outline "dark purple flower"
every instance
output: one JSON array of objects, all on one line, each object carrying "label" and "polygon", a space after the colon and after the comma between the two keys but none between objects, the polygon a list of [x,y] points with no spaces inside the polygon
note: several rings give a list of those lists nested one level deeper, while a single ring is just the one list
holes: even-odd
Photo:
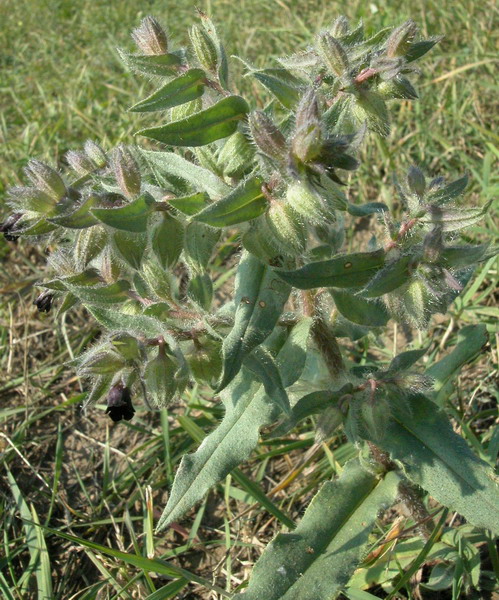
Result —
[{"label": "dark purple flower", "polygon": [[127,420],[131,420],[135,412],[131,402],[131,395],[129,387],[125,387],[123,383],[119,382],[114,385],[109,392],[107,398],[107,407],[105,412],[109,415],[114,422],[117,422],[123,419]]},{"label": "dark purple flower", "polygon": [[16,231],[17,227],[16,228],[17,223],[22,216],[22,213],[14,213],[7,218],[4,223],[0,224],[0,233],[2,233],[7,241],[11,241],[16,242],[19,236],[14,233]]},{"label": "dark purple flower", "polygon": [[39,312],[44,312],[48,313],[51,309],[54,297],[54,294],[48,291],[44,291],[34,300],[33,304],[37,307]]}]

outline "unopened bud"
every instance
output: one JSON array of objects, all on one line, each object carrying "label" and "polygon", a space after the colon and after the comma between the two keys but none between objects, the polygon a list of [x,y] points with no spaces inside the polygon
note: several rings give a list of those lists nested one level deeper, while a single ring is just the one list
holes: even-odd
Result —
[{"label": "unopened bud", "polygon": [[41,161],[35,160],[30,160],[25,170],[25,173],[34,186],[44,192],[56,201],[58,201],[66,194],[66,187],[60,175],[53,169]]},{"label": "unopened bud", "polygon": [[137,163],[131,152],[124,146],[119,146],[115,151],[113,159],[113,164],[116,180],[123,194],[128,198],[134,198],[140,194],[141,186],[141,174]]},{"label": "unopened bud", "polygon": [[255,143],[263,154],[273,159],[280,161],[284,160],[287,149],[286,141],[282,133],[265,113],[261,111],[253,111],[249,117],[249,124],[251,135]]},{"label": "unopened bud", "polygon": [[408,20],[397,28],[395,28],[387,40],[386,45],[386,54],[388,57],[403,56],[409,49],[415,37],[418,30],[416,23],[412,20]]},{"label": "unopened bud", "polygon": [[298,159],[304,163],[311,161],[318,157],[323,147],[323,140],[322,129],[319,116],[319,109],[317,97],[312,87],[303,96],[298,105],[296,115],[296,130],[292,140],[292,149],[293,153]]},{"label": "unopened bud", "polygon": [[139,27],[133,30],[132,37],[140,51],[142,51],[144,55],[162,55],[167,53],[168,49],[168,42],[166,33],[157,20],[151,16],[147,16],[142,21]]},{"label": "unopened bud", "polygon": [[53,293],[48,291],[44,291],[35,299],[33,303],[37,308],[39,312],[43,312],[48,313],[51,309],[54,297]]},{"label": "unopened bud", "polygon": [[33,187],[28,187],[16,186],[8,190],[9,198],[11,205],[25,212],[32,212],[46,215],[53,211],[56,201],[41,190]]},{"label": "unopened bud", "polygon": [[217,71],[218,63],[218,55],[217,48],[214,41],[206,30],[202,27],[198,25],[194,25],[189,32],[191,43],[198,60],[203,67],[209,71],[214,73]]},{"label": "unopened bud", "polygon": [[411,192],[415,193],[420,199],[424,196],[426,189],[426,184],[425,177],[423,173],[419,168],[415,166],[411,166],[408,171],[407,178],[407,184]]},{"label": "unopened bud", "polygon": [[332,24],[329,31],[331,35],[335,38],[339,38],[345,35],[349,32],[349,23],[348,19],[344,16],[339,16]]},{"label": "unopened bud", "polygon": [[66,154],[66,159],[69,165],[78,175],[82,176],[86,175],[91,172],[95,169],[95,165],[93,163],[84,152],[72,151],[68,151]]},{"label": "unopened bud", "polygon": [[124,386],[123,382],[119,382],[112,387],[107,396],[107,407],[105,413],[110,415],[109,416],[115,423],[123,419],[130,421],[135,413],[131,400],[131,393],[129,388]]},{"label": "unopened bud", "polygon": [[424,239],[423,246],[423,261],[429,263],[434,263],[438,261],[443,250],[442,227],[440,226],[436,226],[428,233]]},{"label": "unopened bud", "polygon": [[0,233],[3,233],[5,240],[15,242],[19,236],[14,233],[18,227],[18,222],[22,216],[22,213],[14,213],[7,218],[0,226]]},{"label": "unopened bud", "polygon": [[229,177],[241,177],[251,169],[255,152],[254,148],[245,136],[241,132],[237,131],[227,140],[218,157],[218,164],[222,167],[224,174]]},{"label": "unopened bud", "polygon": [[303,252],[306,246],[306,227],[300,218],[287,204],[274,200],[271,204],[266,216],[266,220],[273,237],[272,241],[281,252],[289,256],[295,256]]},{"label": "unopened bud", "polygon": [[319,194],[308,181],[294,181],[289,186],[287,190],[286,197],[289,206],[306,221],[313,224],[319,224],[324,221],[327,211],[326,206]]},{"label": "unopened bud", "polygon": [[149,361],[145,367],[144,376],[144,381],[146,386],[146,390],[155,405],[159,407],[165,407],[173,398],[177,390],[177,383],[175,376],[179,366],[170,358],[166,355],[163,344],[161,345],[157,356]]},{"label": "unopened bud", "polygon": [[91,140],[87,140],[84,145],[84,150],[89,159],[99,168],[104,168],[107,164],[107,158],[106,154],[102,148],[96,143]]},{"label": "unopened bud", "polygon": [[321,443],[330,437],[333,432],[340,426],[343,420],[343,415],[340,409],[336,406],[329,406],[324,412],[318,420],[315,438],[315,443]]},{"label": "unopened bud", "polygon": [[316,48],[321,58],[329,71],[338,77],[340,77],[348,70],[350,65],[348,57],[344,47],[337,39],[327,32],[323,32],[318,36],[317,41]]}]

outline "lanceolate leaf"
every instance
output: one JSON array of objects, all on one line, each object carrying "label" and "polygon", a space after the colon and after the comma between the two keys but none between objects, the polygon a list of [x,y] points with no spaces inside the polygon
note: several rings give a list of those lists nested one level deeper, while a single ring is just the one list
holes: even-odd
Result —
[{"label": "lanceolate leaf", "polygon": [[328,260],[311,263],[299,269],[292,271],[275,270],[275,274],[288,283],[300,289],[311,289],[320,287],[356,288],[363,287],[384,264],[385,256],[383,249],[372,252],[344,255]]},{"label": "lanceolate leaf", "polygon": [[292,408],[290,417],[281,423],[273,432],[273,437],[277,437],[285,434],[296,425],[300,421],[312,415],[320,413],[324,411],[331,406],[335,406],[338,400],[344,395],[350,392],[352,388],[352,384],[348,384],[337,391],[332,391],[328,390],[312,392],[302,397]]},{"label": "lanceolate leaf", "polygon": [[119,208],[96,208],[91,210],[92,214],[100,221],[106,225],[115,229],[137,233],[146,231],[148,218],[154,208],[155,201],[147,192],[133,201]]},{"label": "lanceolate leaf", "polygon": [[129,111],[134,112],[150,112],[163,110],[183,104],[202,96],[204,89],[204,83],[206,76],[203,70],[199,69],[191,69],[182,75],[170,81],[150,96],[130,108]]},{"label": "lanceolate leaf", "polygon": [[288,71],[282,68],[270,68],[259,70],[253,70],[249,73],[274,95],[285,108],[292,109],[297,103],[300,97],[301,93],[302,82]]},{"label": "lanceolate leaf", "polygon": [[389,319],[389,315],[385,307],[381,302],[377,301],[368,300],[347,291],[338,289],[332,289],[331,293],[338,311],[348,320],[361,325],[376,327],[387,325],[386,324]]},{"label": "lanceolate leaf", "polygon": [[208,198],[206,193],[201,192],[188,196],[184,196],[167,200],[169,204],[182,213],[188,216],[194,215],[198,213],[206,207]]},{"label": "lanceolate leaf", "polygon": [[215,227],[225,227],[254,219],[261,215],[267,207],[268,203],[262,191],[262,180],[258,177],[254,177],[242,183],[228,196],[208,206],[194,217],[194,220],[200,221]]},{"label": "lanceolate leaf", "polygon": [[445,394],[447,384],[451,381],[452,377],[457,374],[463,365],[469,362],[481,352],[488,341],[488,332],[485,324],[478,324],[465,326],[459,331],[457,344],[453,351],[427,369],[426,374],[430,376],[434,381],[433,387],[435,396],[435,400],[440,406],[449,394]]},{"label": "lanceolate leaf", "polygon": [[362,292],[362,296],[369,298],[375,298],[390,292],[403,285],[410,278],[409,266],[412,257],[408,255],[395,260],[387,265],[377,273]]},{"label": "lanceolate leaf", "polygon": [[78,229],[84,229],[98,223],[97,218],[90,213],[90,209],[99,201],[99,197],[95,195],[91,195],[72,213],[51,218],[48,221],[64,227]]},{"label": "lanceolate leaf", "polygon": [[183,247],[184,232],[184,228],[183,224],[168,213],[163,212],[160,216],[160,221],[154,230],[151,242],[152,249],[154,253],[163,267],[169,267],[175,265],[179,257]]},{"label": "lanceolate leaf", "polygon": [[468,184],[468,176],[463,176],[463,177],[446,185],[441,186],[430,192],[428,198],[428,202],[431,204],[441,205],[460,196],[464,191]]},{"label": "lanceolate leaf", "polygon": [[160,127],[141,130],[137,134],[156,140],[165,144],[177,146],[202,146],[223,138],[227,137],[236,131],[238,122],[249,112],[249,107],[245,100],[238,96],[231,96],[221,100],[212,106],[200,112],[181,120],[170,123]]},{"label": "lanceolate leaf", "polygon": [[129,299],[128,293],[130,286],[126,280],[121,280],[111,284],[97,287],[84,285],[82,286],[73,285],[65,281],[66,288],[78,298],[82,302],[86,304],[97,305],[104,305],[121,303]]},{"label": "lanceolate leaf", "polygon": [[237,374],[245,357],[268,337],[274,328],[281,314],[290,292],[290,287],[278,280],[272,270],[252,255],[245,251],[240,262],[235,283],[235,304],[237,308],[233,328],[223,343],[223,372],[218,389],[223,389]]},{"label": "lanceolate leaf", "polygon": [[371,214],[383,212],[388,210],[388,206],[386,204],[379,202],[372,202],[360,205],[357,205],[349,203],[347,207],[347,211],[354,216],[361,217],[366,216]]},{"label": "lanceolate leaf", "polygon": [[497,535],[499,531],[499,481],[488,465],[473,454],[463,438],[455,433],[445,414],[432,402],[423,396],[419,395],[410,399],[410,413],[403,409],[396,401],[392,403],[393,416],[388,422],[383,439],[376,441],[382,449],[389,452],[392,458],[401,462],[408,477],[424,489],[439,502],[464,516],[471,524],[489,529]]},{"label": "lanceolate leaf", "polygon": [[254,568],[247,591],[236,596],[235,600],[331,600],[348,581],[368,547],[369,537],[379,511],[390,506],[396,500],[400,476],[395,472],[389,472],[381,479],[365,471],[356,460],[351,460],[345,467],[339,480],[325,483],[310,504],[297,528],[291,533],[278,535],[268,546]]},{"label": "lanceolate leaf", "polygon": [[217,242],[220,237],[220,231],[201,223],[192,222],[186,227],[184,236],[185,252],[188,258],[188,262],[197,270],[201,272],[205,270]]},{"label": "lanceolate leaf", "polygon": [[[258,442],[260,428],[269,425],[279,417],[280,409],[266,394],[261,384],[250,371],[244,369],[221,394],[226,409],[226,413],[219,427],[206,438],[195,453],[183,457],[175,478],[167,506],[157,526],[159,531],[178,519],[205,495],[208,489],[221,480],[235,467],[248,458]],[[292,376],[281,370],[281,376],[284,386],[290,385],[301,375],[305,362],[305,354],[302,347],[306,324],[295,332],[295,326],[277,356],[276,361],[278,365],[285,363],[298,352],[304,359],[297,362]]]},{"label": "lanceolate leaf", "polygon": [[283,412],[289,415],[290,411],[289,399],[284,387],[279,371],[270,352],[261,347],[258,347],[244,359],[244,364],[263,384],[266,394]]},{"label": "lanceolate leaf", "polygon": [[164,334],[165,330],[165,324],[154,318],[145,315],[137,314],[130,314],[105,308],[92,307],[87,307],[89,311],[99,323],[108,329],[116,332],[123,331],[132,334],[136,334],[140,336],[157,337]]},{"label": "lanceolate leaf", "polygon": [[149,55],[139,55],[129,54],[119,50],[118,51],[123,61],[130,69],[146,74],[151,75],[170,76],[176,73],[178,68],[181,64],[181,60],[179,56],[175,54]]},{"label": "lanceolate leaf", "polygon": [[493,256],[499,252],[499,248],[489,248],[489,243],[475,246],[450,246],[443,249],[442,254],[442,259],[445,263],[447,267],[459,269],[472,265],[478,262],[484,261]]},{"label": "lanceolate leaf", "polygon": [[411,350],[403,352],[394,357],[389,365],[388,370],[397,372],[409,369],[427,352],[428,348],[423,348],[421,349]]},{"label": "lanceolate leaf", "polygon": [[194,164],[177,154],[170,152],[158,152],[141,150],[141,153],[151,166],[153,171],[157,171],[161,174],[177,177],[189,182],[195,189],[206,192],[214,199],[218,199],[226,195],[230,192],[230,188],[218,177],[206,169]]},{"label": "lanceolate leaf", "polygon": [[471,226],[481,220],[488,210],[492,200],[480,208],[466,208],[456,207],[442,208],[439,206],[431,206],[426,215],[419,219],[421,223],[428,223],[437,225],[441,227],[443,232],[451,232]]}]

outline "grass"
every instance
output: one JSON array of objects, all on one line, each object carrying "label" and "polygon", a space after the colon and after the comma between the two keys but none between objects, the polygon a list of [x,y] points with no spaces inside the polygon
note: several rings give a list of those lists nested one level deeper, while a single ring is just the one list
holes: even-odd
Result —
[{"label": "grass", "polygon": [[[337,433],[317,447],[309,422],[287,437],[262,441],[252,460],[233,472],[182,523],[156,537],[150,524],[159,517],[178,462],[185,452],[193,451],[206,431],[216,426],[223,412],[204,389],[195,387],[186,394],[185,405],[154,414],[142,409],[133,422],[111,426],[98,407],[84,415],[79,409],[84,393],[67,362],[82,351],[99,332],[81,311],[72,312],[61,322],[34,314],[34,283],[43,276],[44,257],[39,248],[23,243],[14,248],[0,240],[0,290],[3,294],[0,309],[0,499],[0,595],[8,599],[36,599],[222,598],[242,584],[267,541],[281,528],[299,519],[318,484],[340,471],[355,450]],[[422,65],[419,103],[402,103],[395,116],[391,138],[371,143],[351,193],[354,197],[392,201],[392,175],[414,161],[432,173],[453,176],[468,170],[472,181],[466,203],[481,204],[498,194],[499,135],[491,126],[497,111],[497,7],[493,1],[352,2],[263,0],[180,2],[151,0],[138,6],[127,1],[5,0],[0,5],[0,192],[19,182],[22,167],[32,155],[60,165],[66,152],[90,137],[108,148],[121,141],[131,142],[140,119],[125,109],[151,90],[149,84],[122,69],[114,47],[129,47],[129,31],[148,13],[160,17],[178,42],[185,42],[196,4],[222,25],[227,49],[257,65],[305,46],[311,35],[344,11],[353,19],[363,18],[372,29],[414,18],[426,35],[445,34],[445,39]],[[476,364],[466,367],[455,382],[449,407],[456,425],[478,454],[493,465],[499,450],[497,411],[497,260],[478,268],[475,280],[453,306],[449,315],[415,338],[414,347],[430,346],[428,366],[454,347],[460,326],[481,321],[488,325],[493,347]],[[427,577],[438,546],[433,538],[429,545],[415,535],[413,521],[398,510],[380,519],[371,551],[345,595],[349,598],[384,597],[398,580],[400,598],[459,598],[465,584],[477,576],[471,567],[452,572],[450,587],[443,592],[416,584],[407,573]],[[445,542],[452,549],[451,532],[457,532],[480,553],[485,598],[499,564],[494,542],[449,514]],[[498,237],[497,210],[469,234],[470,239]],[[353,359],[369,361],[369,345],[362,341],[351,349]],[[235,77],[247,93],[255,83],[241,78],[241,66],[233,61]],[[390,360],[397,334],[394,330],[383,352]]]}]

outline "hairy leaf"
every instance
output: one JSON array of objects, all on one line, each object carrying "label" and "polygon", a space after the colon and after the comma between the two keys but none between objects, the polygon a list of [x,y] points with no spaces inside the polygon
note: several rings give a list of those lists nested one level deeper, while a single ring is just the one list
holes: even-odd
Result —
[{"label": "hairy leaf", "polygon": [[453,351],[427,369],[426,374],[434,380],[435,400],[440,406],[448,396],[446,392],[447,384],[451,382],[452,378],[457,374],[463,365],[469,362],[482,352],[489,339],[487,329],[485,324],[479,324],[465,326],[459,331],[457,344]]},{"label": "hairy leaf", "polygon": [[280,534],[269,544],[256,564],[248,587],[245,592],[236,596],[238,600],[325,600],[331,600],[348,581],[368,547],[369,535],[375,523],[377,513],[391,505],[397,497],[400,476],[395,472],[389,472],[381,479],[363,469],[356,459],[346,464],[340,478],[335,481],[326,482],[315,496],[297,527],[292,533]]},{"label": "hairy leaf", "polygon": [[186,228],[184,237],[185,251],[190,265],[197,271],[203,272],[206,268],[215,246],[220,236],[220,231],[202,223],[194,222],[190,222]]},{"label": "hairy leaf", "polygon": [[231,96],[221,100],[208,108],[178,121],[171,122],[163,126],[141,130],[136,134],[156,140],[165,144],[177,146],[202,146],[223,138],[227,137],[236,131],[238,122],[249,112],[249,107],[245,100],[238,96]]},{"label": "hairy leaf", "polygon": [[413,256],[407,255],[399,258],[386,265],[382,270],[378,271],[362,292],[362,296],[369,298],[375,298],[390,292],[398,288],[408,281],[410,276],[409,265]]},{"label": "hairy leaf", "polygon": [[289,399],[284,387],[279,370],[270,352],[269,352],[262,347],[258,347],[244,359],[244,366],[251,371],[263,384],[265,392],[270,399],[276,403],[285,414],[290,414],[290,408]]},{"label": "hairy leaf", "polygon": [[344,290],[336,289],[332,289],[331,293],[337,309],[345,318],[360,325],[375,327],[384,326],[390,318],[385,306],[381,302],[377,301],[368,300]]},{"label": "hairy leaf", "polygon": [[215,227],[225,227],[254,219],[261,215],[268,206],[268,202],[262,191],[262,180],[258,177],[254,177],[242,183],[226,197],[208,206],[194,217],[194,220],[203,222]]},{"label": "hairy leaf", "polygon": [[363,287],[384,264],[385,256],[383,249],[372,252],[344,255],[328,260],[311,263],[299,269],[293,271],[275,270],[275,274],[288,283],[300,289],[311,289],[320,287],[356,288]]},{"label": "hairy leaf", "polygon": [[432,402],[423,396],[419,395],[410,399],[410,413],[396,401],[392,403],[393,416],[388,422],[384,436],[376,442],[383,450],[388,451],[393,459],[401,462],[408,477],[424,489],[439,502],[464,516],[471,524],[489,529],[499,535],[499,482],[489,466],[473,454],[463,438],[454,432],[451,424],[444,413]]},{"label": "hairy leaf", "polygon": [[168,213],[161,213],[159,222],[155,228],[152,235],[151,246],[153,251],[161,265],[165,268],[175,265],[182,251],[184,235],[184,228],[183,224]]},{"label": "hairy leaf", "polygon": [[98,305],[106,305],[120,303],[130,299],[128,292],[130,288],[130,284],[126,280],[121,280],[111,284],[96,287],[84,285],[79,286],[65,282],[66,288],[85,304]]},{"label": "hairy leaf", "polygon": [[177,210],[185,215],[190,216],[197,214],[207,206],[208,197],[206,193],[201,192],[196,194],[174,198],[168,200],[169,204]]},{"label": "hairy leaf", "polygon": [[271,268],[261,262],[246,251],[241,259],[237,273],[235,287],[235,296],[236,312],[233,328],[224,341],[223,346],[223,372],[218,389],[223,389],[237,374],[246,356],[269,336],[281,314],[290,292],[290,287],[277,279]]},{"label": "hairy leaf", "polygon": [[195,68],[168,82],[154,93],[147,98],[137,103],[128,110],[131,112],[150,112],[163,110],[189,102],[201,96],[204,90],[204,83],[206,76],[203,70]]},{"label": "hairy leaf", "polygon": [[[219,427],[206,438],[194,454],[184,456],[178,469],[167,505],[158,525],[158,530],[165,528],[168,524],[178,519],[197,502],[202,498],[208,489],[222,479],[235,467],[248,458],[257,444],[261,428],[270,424],[277,419],[280,409],[266,394],[261,384],[250,371],[243,369],[221,395],[226,408],[226,413]],[[299,351],[301,358],[296,364],[293,376],[281,371],[281,378],[285,387],[295,378],[299,378],[305,364],[305,353],[302,346],[307,326],[302,326],[296,332],[294,327],[288,338],[279,352],[276,361],[278,365],[286,362]]]},{"label": "hairy leaf", "polygon": [[97,218],[90,213],[90,209],[99,201],[99,197],[95,195],[90,195],[76,210],[71,213],[58,216],[48,219],[49,222],[65,227],[75,229],[84,229],[98,223]]},{"label": "hairy leaf", "polygon": [[97,219],[106,225],[115,229],[136,233],[146,231],[149,216],[154,209],[155,202],[150,194],[145,193],[133,201],[119,208],[95,208],[90,211]]},{"label": "hairy leaf", "polygon": [[142,150],[141,154],[151,166],[153,171],[157,171],[161,174],[177,177],[189,182],[196,190],[208,192],[209,196],[215,199],[221,198],[229,193],[230,189],[221,179],[206,169],[194,164],[181,156],[172,152],[159,152]]},{"label": "hairy leaf", "polygon": [[126,65],[132,70],[149,75],[168,76],[175,74],[182,61],[178,55],[174,54],[148,55],[138,55],[126,53],[119,49],[118,50],[121,58]]}]

